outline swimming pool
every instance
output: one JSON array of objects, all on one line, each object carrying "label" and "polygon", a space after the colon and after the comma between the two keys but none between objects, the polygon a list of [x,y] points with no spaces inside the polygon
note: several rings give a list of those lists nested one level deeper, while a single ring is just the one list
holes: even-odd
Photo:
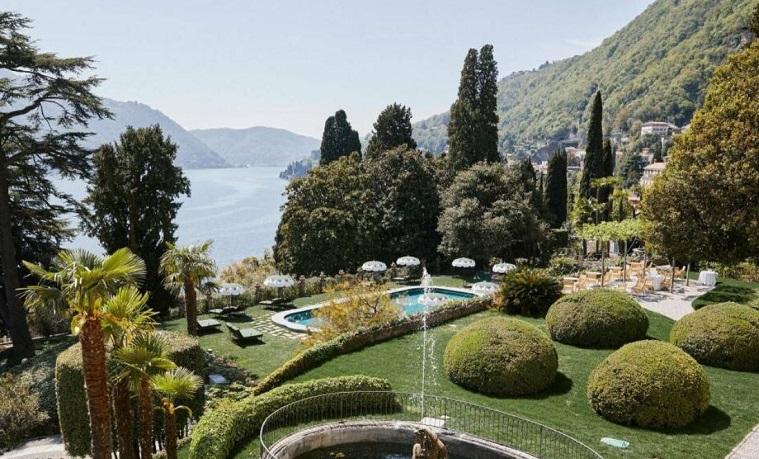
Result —
[{"label": "swimming pool", "polygon": [[[309,328],[314,328],[318,327],[318,320],[313,315],[313,310],[324,306],[328,303],[322,303],[294,310],[281,312],[272,316],[272,320],[278,324],[297,331],[305,331]],[[389,291],[389,295],[392,301],[396,303],[401,309],[404,315],[413,315],[422,312],[425,306],[420,303],[420,299],[425,292],[422,287],[404,287]],[[468,290],[458,288],[440,287],[429,287],[430,292],[445,297],[450,302],[457,302],[472,298],[478,295]]]}]

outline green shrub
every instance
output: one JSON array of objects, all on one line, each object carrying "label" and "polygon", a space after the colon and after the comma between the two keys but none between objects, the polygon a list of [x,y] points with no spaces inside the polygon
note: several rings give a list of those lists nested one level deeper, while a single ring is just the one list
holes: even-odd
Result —
[{"label": "green shrub", "polygon": [[627,343],[645,338],[649,323],[647,315],[641,306],[627,294],[609,289],[593,289],[564,296],[550,307],[546,316],[546,324],[552,338],[561,343],[585,347],[600,348],[616,348]]},{"label": "green shrub", "polygon": [[[215,459],[229,457],[231,452],[244,441],[257,435],[265,418],[274,411],[297,400],[312,396],[331,393],[357,391],[390,391],[390,385],[386,380],[362,376],[345,376],[342,377],[319,379],[306,382],[281,386],[261,395],[247,397],[240,400],[228,399],[220,401],[216,407],[205,415],[194,428],[191,437],[190,450],[189,459]],[[377,394],[377,396],[365,398],[367,403],[375,403],[387,398],[388,394]],[[321,407],[322,411],[328,407]]]},{"label": "green shrub", "polygon": [[[84,456],[90,454],[90,431],[82,367],[81,346],[77,343],[58,355],[55,370],[55,388],[57,399],[60,428],[66,450],[71,456]],[[179,365],[187,368],[204,377],[206,361],[205,353],[196,339],[183,334],[164,331],[159,332],[166,339],[170,358]],[[204,391],[200,389],[194,399],[186,403],[192,410],[195,416],[202,414],[205,396]]]},{"label": "green shrub", "polygon": [[579,272],[582,268],[582,266],[575,258],[566,256],[553,256],[549,262],[549,269],[554,276],[564,276]]},{"label": "green shrub", "polygon": [[[259,382],[255,388],[255,394],[261,394],[307,371],[316,367],[334,357],[346,353],[356,351],[373,344],[391,339],[418,331],[422,325],[422,315],[415,315],[401,318],[386,325],[361,328],[354,331],[342,334],[332,339],[314,345],[300,352]],[[447,304],[430,312],[427,318],[427,326],[434,326],[485,310],[490,304],[491,300],[487,298],[475,298],[465,301]]]},{"label": "green shrub", "polygon": [[615,423],[655,429],[677,428],[687,425],[704,412],[709,404],[709,384],[704,370],[694,359],[674,345],[661,341],[645,340],[628,344],[608,356],[590,375],[587,388],[587,396],[592,407],[598,414]]},{"label": "green shrub", "polygon": [[45,433],[42,429],[48,424],[49,414],[39,409],[39,395],[33,388],[32,380],[25,379],[15,374],[10,373],[0,375],[0,451],[11,447],[28,438]]},{"label": "green shrub", "polygon": [[675,323],[670,332],[670,342],[679,347],[703,364],[736,370],[759,371],[759,311],[744,305],[729,302],[709,305],[683,317]]},{"label": "green shrub", "polygon": [[543,316],[551,304],[561,296],[561,286],[555,278],[543,270],[525,268],[510,272],[505,275],[500,289],[497,294],[493,304],[496,309],[512,314],[519,314],[531,316]]},{"label": "green shrub", "polygon": [[502,396],[511,395],[522,395],[540,392],[552,384],[556,376],[558,361],[556,350],[547,335],[534,326],[521,320],[497,317],[478,321],[468,326],[453,336],[446,347],[444,357],[444,365],[449,378],[454,382],[464,387],[487,394]]}]

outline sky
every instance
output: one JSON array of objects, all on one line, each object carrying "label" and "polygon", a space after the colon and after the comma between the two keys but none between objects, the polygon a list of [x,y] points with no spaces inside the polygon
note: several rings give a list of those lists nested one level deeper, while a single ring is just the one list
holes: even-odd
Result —
[{"label": "sky", "polygon": [[167,114],[186,128],[272,126],[320,138],[325,118],[342,107],[361,136],[369,132],[379,112],[394,101],[411,107],[415,122],[448,109],[455,98],[461,65],[468,49],[492,42],[501,76],[588,51],[640,14],[652,0],[470,0],[466,1],[378,0],[369,1],[307,0],[65,0],[1,0],[0,9],[17,11],[33,20],[32,34],[41,49],[65,56],[94,56],[97,75],[107,79],[96,92],[107,98],[142,102]]}]

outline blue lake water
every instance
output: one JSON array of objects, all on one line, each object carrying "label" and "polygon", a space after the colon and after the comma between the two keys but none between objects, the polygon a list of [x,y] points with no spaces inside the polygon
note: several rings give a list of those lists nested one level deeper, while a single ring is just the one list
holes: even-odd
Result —
[{"label": "blue lake water", "polygon": [[[177,235],[179,244],[193,244],[209,239],[214,241],[212,255],[220,267],[224,266],[247,256],[260,256],[274,245],[274,237],[281,213],[280,208],[284,202],[283,192],[288,182],[277,177],[282,167],[253,167],[249,168],[184,170],[191,183],[191,197],[183,199],[176,221],[178,225]],[[85,182],[57,180],[55,185],[79,199],[85,196]],[[80,234],[72,241],[66,244],[67,248],[77,247],[102,252],[101,248],[96,240]],[[72,225],[78,224],[72,220]]]}]

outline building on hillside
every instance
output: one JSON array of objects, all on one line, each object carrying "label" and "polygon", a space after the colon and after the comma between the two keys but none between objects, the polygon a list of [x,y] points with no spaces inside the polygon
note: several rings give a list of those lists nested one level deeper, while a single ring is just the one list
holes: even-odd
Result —
[{"label": "building on hillside", "polygon": [[539,163],[532,162],[534,170],[535,168],[536,174],[546,174],[548,170],[548,161],[543,160]]},{"label": "building on hillside", "polygon": [[653,135],[667,137],[678,133],[682,130],[675,125],[671,123],[656,121],[649,121],[641,125],[640,135]]},{"label": "building on hillside", "polygon": [[654,178],[663,172],[666,167],[666,162],[656,162],[658,163],[653,163],[643,168],[643,174],[640,180],[640,184],[643,188],[653,183]]}]

